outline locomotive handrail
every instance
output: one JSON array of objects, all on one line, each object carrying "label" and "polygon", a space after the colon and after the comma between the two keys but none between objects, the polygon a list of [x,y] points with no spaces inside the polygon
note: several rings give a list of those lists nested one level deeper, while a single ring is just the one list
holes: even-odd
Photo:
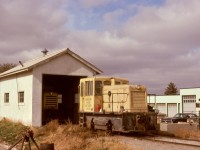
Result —
[{"label": "locomotive handrail", "polygon": [[[112,102],[109,101],[109,102],[104,101],[104,99],[103,99],[103,103],[123,103],[127,102],[128,96],[130,94],[126,93],[111,93],[111,96],[108,97],[111,97],[112,95]],[[119,95],[117,94],[122,94],[127,95],[125,102],[124,100],[120,101],[115,102],[117,101],[113,101],[113,96],[114,94]],[[104,93],[103,95],[108,95],[108,93]]]},{"label": "locomotive handrail", "polygon": [[[109,102],[104,102],[104,101],[103,99],[103,103],[110,103],[112,104],[112,113],[113,111],[113,104],[116,103],[123,103],[127,102],[128,96],[130,94],[126,93],[113,93],[109,91],[108,94],[109,98]],[[119,101],[115,102],[113,100],[113,96],[114,94],[118,95],[119,94],[126,94],[127,96],[125,101],[121,100],[123,101]],[[112,97],[112,101],[110,102],[110,97]]]}]

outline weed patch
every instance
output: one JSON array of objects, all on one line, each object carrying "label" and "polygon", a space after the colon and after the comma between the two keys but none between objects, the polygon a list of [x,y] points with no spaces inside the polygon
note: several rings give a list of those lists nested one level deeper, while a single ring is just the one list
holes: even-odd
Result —
[{"label": "weed patch", "polygon": [[29,127],[25,126],[18,122],[16,123],[14,123],[6,119],[2,119],[0,122],[0,141],[5,141],[10,144],[13,144],[16,140],[22,133],[20,133]]},{"label": "weed patch", "polygon": [[[32,128],[32,129],[34,133],[34,138],[39,146],[41,142],[42,143],[54,143],[54,146],[56,150],[75,150],[73,149],[80,150],[118,150],[125,149],[129,150],[130,148],[126,145],[106,135],[104,131],[98,131],[94,132],[86,128],[83,128],[78,125],[73,125],[72,123],[68,122],[65,124],[59,124],[57,120],[53,120],[44,126],[39,128]],[[18,123],[14,123],[7,120],[4,120],[0,121],[0,140],[6,142],[10,144],[12,144],[17,141],[18,138],[21,138],[21,135],[28,127],[22,125],[22,124]],[[32,145],[33,149],[36,147]]]}]

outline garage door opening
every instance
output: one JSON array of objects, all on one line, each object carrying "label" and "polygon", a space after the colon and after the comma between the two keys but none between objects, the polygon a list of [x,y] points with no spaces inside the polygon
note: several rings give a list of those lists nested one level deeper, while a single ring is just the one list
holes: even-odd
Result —
[{"label": "garage door opening", "polygon": [[42,123],[43,125],[52,120],[56,119],[60,122],[70,121],[73,123],[78,123],[78,111],[79,105],[78,88],[79,82],[81,78],[86,77],[84,76],[74,76],[54,75],[50,75],[44,74],[43,77],[43,83],[42,90],[43,88],[42,97],[42,105],[43,103],[42,112]]}]

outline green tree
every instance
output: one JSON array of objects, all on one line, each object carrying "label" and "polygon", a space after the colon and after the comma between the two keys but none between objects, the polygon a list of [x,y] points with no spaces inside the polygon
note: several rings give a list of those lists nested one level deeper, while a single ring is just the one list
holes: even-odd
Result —
[{"label": "green tree", "polygon": [[178,91],[176,85],[172,82],[170,82],[165,90],[164,94],[167,95],[177,95]]},{"label": "green tree", "polygon": [[6,64],[0,64],[0,73],[4,72],[16,66],[16,64],[8,63],[4,63]]}]

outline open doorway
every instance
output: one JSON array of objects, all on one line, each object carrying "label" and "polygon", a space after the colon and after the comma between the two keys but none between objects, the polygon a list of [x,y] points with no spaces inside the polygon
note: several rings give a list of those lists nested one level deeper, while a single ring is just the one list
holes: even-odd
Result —
[{"label": "open doorway", "polygon": [[78,123],[79,98],[78,97],[78,88],[79,82],[81,78],[86,77],[84,76],[76,76],[56,75],[52,75],[44,74],[43,77],[42,90],[43,88],[42,97],[42,101],[43,105],[42,110],[42,123],[43,125],[52,120],[57,119],[61,122],[70,121],[73,123]]}]

